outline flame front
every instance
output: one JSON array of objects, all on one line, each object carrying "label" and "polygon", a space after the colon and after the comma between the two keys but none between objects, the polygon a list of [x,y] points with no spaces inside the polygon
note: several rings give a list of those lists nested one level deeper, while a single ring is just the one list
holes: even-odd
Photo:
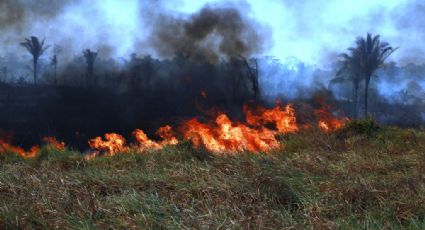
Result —
[{"label": "flame front", "polygon": [[[200,122],[196,117],[185,121],[179,126],[179,136],[186,140],[190,141],[197,149],[202,147],[215,154],[229,154],[246,151],[254,153],[263,152],[269,152],[279,148],[283,145],[276,138],[277,135],[297,132],[299,130],[294,109],[292,105],[278,105],[273,108],[269,109],[258,106],[249,106],[247,103],[243,108],[245,116],[245,122],[233,122],[226,113],[220,112],[209,113],[213,119],[209,122]],[[161,139],[157,141],[150,139],[143,130],[137,129],[132,133],[137,143],[127,146],[127,141],[122,135],[115,133],[108,133],[101,137],[96,137],[88,141],[90,147],[92,152],[86,155],[84,159],[91,159],[97,156],[102,155],[111,156],[116,154],[129,152],[129,150],[136,150],[141,152],[162,149],[166,146],[175,145],[179,143],[177,136],[169,124],[158,129],[156,133]],[[341,127],[348,119],[338,119],[330,113],[330,106],[322,105],[322,108],[314,111],[317,121],[317,125],[323,132],[330,132]],[[13,152],[24,158],[34,158],[39,152],[40,148],[36,145],[27,151],[20,147],[13,146],[6,138],[0,139],[0,152]],[[44,137],[42,140],[48,145],[60,150],[65,149],[65,143],[57,141],[55,137]]]},{"label": "flame front", "polygon": [[[88,143],[90,147],[94,152],[88,155],[85,159],[91,159],[102,153],[105,155],[111,156],[120,153],[124,153],[129,151],[133,147],[126,145],[127,141],[124,137],[118,134],[114,133],[106,133],[104,139],[98,137],[91,139]],[[175,145],[179,143],[173,132],[171,126],[167,125],[166,126],[159,128],[156,133],[163,139],[158,142],[149,139],[145,132],[141,129],[137,129],[132,133],[137,143],[136,149],[141,152],[151,150],[159,150],[168,145]]]},{"label": "flame front", "polygon": [[[272,109],[267,109],[260,107],[256,107],[255,111],[250,109],[247,105],[243,107],[246,117],[246,125],[231,121],[227,115],[223,113],[217,116],[214,123],[210,124],[204,124],[195,119],[191,119],[183,124],[183,135],[186,140],[191,140],[196,147],[202,146],[214,153],[230,153],[246,151],[257,153],[258,152],[268,152],[274,149],[277,149],[281,146],[275,136],[278,134],[297,132],[298,128],[296,121],[295,113],[291,105],[285,107],[277,106]],[[268,129],[264,125],[270,123],[274,124],[277,130]]]},{"label": "flame front", "polygon": [[[196,148],[203,147],[213,153],[233,153],[247,151],[255,153],[262,152],[267,152],[282,147],[275,135],[295,132],[299,129],[297,124],[294,110],[292,105],[282,106],[279,105],[271,109],[262,108],[258,106],[251,110],[248,106],[244,106],[244,110],[246,117],[246,124],[238,122],[232,122],[228,116],[224,113],[219,113],[212,122],[204,123],[195,118],[186,121],[180,126],[181,136],[186,140],[191,141]],[[136,142],[135,148],[139,151],[159,150],[168,145],[174,145],[178,144],[178,140],[171,126],[167,125],[158,129],[156,133],[163,140],[157,141],[149,139],[145,132],[141,129],[137,129],[133,132]],[[120,135],[112,133],[105,135],[105,141],[101,137],[97,137],[89,141],[89,146],[97,152],[88,157],[91,158],[103,152],[107,155],[113,155],[119,152],[124,152],[131,148],[126,146],[126,140]],[[270,129],[265,127],[266,124],[273,124],[276,129]]]}]

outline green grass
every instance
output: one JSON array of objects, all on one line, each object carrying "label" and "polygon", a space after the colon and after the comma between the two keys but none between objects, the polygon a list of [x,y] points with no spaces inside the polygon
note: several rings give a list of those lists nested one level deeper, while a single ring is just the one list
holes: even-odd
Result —
[{"label": "green grass", "polygon": [[194,150],[186,143],[157,152],[124,154],[85,161],[80,153],[67,150],[61,151],[45,146],[35,160],[24,160],[11,153],[0,153],[0,229],[24,228],[94,229],[116,228],[121,229],[187,229],[282,229],[286,228],[377,229],[399,228],[412,229],[425,229],[425,131],[378,126],[372,121],[354,121],[337,132],[326,134],[313,130],[279,137],[285,148],[268,154],[257,154],[243,153],[232,156],[214,156],[202,150]]}]

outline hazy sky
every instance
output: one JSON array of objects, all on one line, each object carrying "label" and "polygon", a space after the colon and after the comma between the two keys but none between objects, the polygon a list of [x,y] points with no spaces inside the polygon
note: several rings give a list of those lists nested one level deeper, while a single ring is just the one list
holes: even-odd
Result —
[{"label": "hazy sky", "polygon": [[[416,61],[425,62],[425,60],[417,60],[417,56],[424,58],[423,52],[425,37],[422,31],[425,25],[425,1],[401,0],[272,0],[265,1],[260,0],[248,0],[252,16],[272,29],[272,46],[268,53],[279,58],[293,56],[310,63],[323,63],[324,58],[334,59],[340,53],[353,44],[356,36],[364,36],[368,32],[381,35],[382,39],[394,46],[400,47],[399,51],[395,53],[393,59],[403,62]],[[185,0],[177,4],[172,4],[172,8],[185,12],[194,12],[204,4],[210,2],[221,2],[204,0],[198,1]]]},{"label": "hazy sky", "polygon": [[[326,64],[336,59],[338,54],[353,44],[355,37],[369,32],[382,35],[382,39],[400,48],[392,58],[402,64],[409,62],[424,63],[425,25],[425,1],[421,0],[285,0],[247,0],[245,1],[225,1],[242,10],[243,14],[256,19],[268,29],[266,49],[262,55],[272,55],[282,59],[286,57],[293,56],[312,64]],[[0,40],[3,46],[0,52],[4,52],[19,48],[16,41],[32,35],[46,38],[48,44],[60,43],[68,53],[79,53],[83,48],[90,47],[98,49],[106,56],[124,56],[134,51],[141,53],[154,53],[153,49],[146,44],[152,15],[159,11],[182,16],[196,12],[205,4],[223,4],[223,1],[203,0],[169,0],[165,1],[117,0],[64,0],[64,6],[57,6],[59,1],[52,5],[48,3],[52,0],[0,0]],[[25,5],[23,14],[7,13],[19,9],[19,2],[33,2]]]}]

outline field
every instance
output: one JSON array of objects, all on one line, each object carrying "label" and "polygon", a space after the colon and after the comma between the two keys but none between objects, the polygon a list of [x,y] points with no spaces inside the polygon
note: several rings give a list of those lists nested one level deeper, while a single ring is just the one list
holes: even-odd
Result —
[{"label": "field", "polygon": [[328,134],[314,129],[280,137],[283,149],[265,154],[242,153],[231,155],[213,155],[202,149],[195,149],[187,142],[155,152],[118,154],[111,157],[99,157],[86,161],[81,153],[70,150],[59,150],[51,146],[44,146],[36,159],[23,159],[10,152],[0,153],[0,229],[24,228],[93,229],[156,229],[160,228],[173,229],[301,229],[308,228],[327,229],[385,229],[392,228],[425,229],[425,132],[421,130],[377,126],[372,120],[350,121],[341,129]]}]

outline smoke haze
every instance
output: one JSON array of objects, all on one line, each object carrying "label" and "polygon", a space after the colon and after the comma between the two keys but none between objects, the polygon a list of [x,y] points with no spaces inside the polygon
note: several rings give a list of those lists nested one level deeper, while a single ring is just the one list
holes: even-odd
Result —
[{"label": "smoke haze", "polygon": [[[0,52],[15,51],[18,47],[17,42],[31,35],[46,37],[48,44],[58,44],[64,46],[67,54],[71,56],[88,47],[99,50],[101,56],[126,56],[133,52],[169,57],[172,52],[194,53],[192,52],[208,53],[209,57],[230,55],[239,50],[244,54],[271,55],[281,59],[292,56],[310,64],[325,65],[337,58],[338,54],[352,44],[355,37],[369,32],[382,35],[383,39],[400,48],[394,55],[394,60],[403,65],[412,62],[422,64],[425,59],[423,42],[425,35],[423,28],[425,3],[419,0],[369,1],[365,0],[353,1],[283,1],[271,0],[266,3],[257,0],[237,1],[230,4],[223,1],[203,0],[194,2],[186,0],[172,1],[147,1],[129,0],[124,4],[116,0],[94,1],[72,0],[61,1],[47,0],[34,1],[26,0],[1,0],[0,5],[0,27],[1,31],[0,40],[4,46]],[[203,31],[195,29],[202,26]]]}]

